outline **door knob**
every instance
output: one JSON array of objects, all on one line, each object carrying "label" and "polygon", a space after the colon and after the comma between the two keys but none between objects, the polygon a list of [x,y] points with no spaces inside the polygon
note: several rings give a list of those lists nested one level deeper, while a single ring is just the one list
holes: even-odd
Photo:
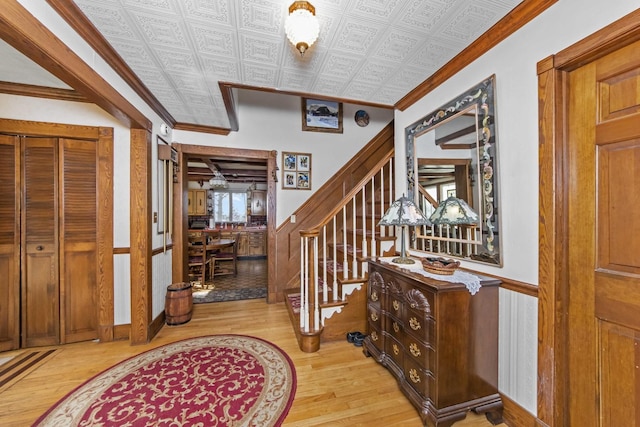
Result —
[{"label": "door knob", "polygon": [[37,251],[42,251],[44,248],[44,246],[40,245],[39,244],[36,248]]}]

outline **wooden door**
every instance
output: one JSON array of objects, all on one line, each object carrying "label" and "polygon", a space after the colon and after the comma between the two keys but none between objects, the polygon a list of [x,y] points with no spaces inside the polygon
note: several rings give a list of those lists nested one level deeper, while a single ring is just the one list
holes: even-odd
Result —
[{"label": "wooden door", "polygon": [[640,42],[636,42],[571,72],[568,81],[568,168],[567,208],[568,216],[568,324],[568,415],[571,426],[640,426],[640,102]]},{"label": "wooden door", "polygon": [[3,280],[0,280],[0,352],[19,348],[20,342],[20,325],[19,321],[20,303],[20,210],[19,185],[20,181],[19,170],[20,159],[19,140],[16,136],[0,135],[0,276]]},{"label": "wooden door", "polygon": [[22,276],[22,287],[21,298],[22,312],[21,317],[23,346],[29,347],[59,344],[60,335],[58,271],[58,252],[57,157],[56,152],[57,138],[22,138],[22,143],[23,207],[21,215],[23,259],[21,268]]},{"label": "wooden door", "polygon": [[188,190],[187,193],[187,214],[189,215],[193,215],[195,211],[194,207],[195,205],[195,195],[193,190]]},{"label": "wooden door", "polygon": [[194,215],[207,215],[207,190],[194,190],[195,196],[195,202]]},{"label": "wooden door", "polygon": [[60,314],[61,328],[61,343],[69,343],[88,340],[97,338],[98,328],[98,307],[97,294],[98,282],[97,261],[98,257],[97,238],[97,146],[96,141],[61,139],[59,146],[61,192],[60,197],[60,291],[63,310]]}]

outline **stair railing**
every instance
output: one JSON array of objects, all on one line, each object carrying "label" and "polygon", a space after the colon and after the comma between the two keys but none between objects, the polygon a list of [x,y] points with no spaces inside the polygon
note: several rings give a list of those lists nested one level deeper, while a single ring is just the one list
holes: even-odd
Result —
[{"label": "stair railing", "polygon": [[[320,308],[322,304],[341,303],[352,290],[346,289],[344,283],[349,282],[362,284],[366,280],[367,272],[365,258],[372,256],[383,256],[384,246],[379,238],[394,237],[396,230],[376,225],[394,199],[393,170],[392,152],[375,166],[367,176],[357,183],[317,226],[300,232],[301,244],[300,277],[300,328],[303,333],[313,333],[321,330],[324,323]],[[342,287],[337,280],[341,277]]]}]

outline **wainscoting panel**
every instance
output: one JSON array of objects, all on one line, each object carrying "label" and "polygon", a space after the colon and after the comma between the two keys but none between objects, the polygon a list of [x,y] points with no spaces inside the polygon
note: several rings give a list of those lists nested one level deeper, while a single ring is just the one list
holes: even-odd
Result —
[{"label": "wainscoting panel", "polygon": [[114,325],[131,324],[131,312],[130,271],[130,256],[127,252],[126,254],[114,254]]},{"label": "wainscoting panel", "polygon": [[499,355],[499,390],[532,414],[537,415],[537,340],[538,298],[504,289],[500,289]]},{"label": "wainscoting panel", "polygon": [[152,263],[152,281],[153,285],[152,306],[152,318],[155,319],[164,309],[165,303],[166,289],[172,282],[172,251],[168,249],[165,253],[161,252],[153,256]]}]

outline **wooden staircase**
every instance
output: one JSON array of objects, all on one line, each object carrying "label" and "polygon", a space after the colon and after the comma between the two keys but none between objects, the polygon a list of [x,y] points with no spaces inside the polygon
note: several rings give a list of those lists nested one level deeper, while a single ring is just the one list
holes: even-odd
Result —
[{"label": "wooden staircase", "polygon": [[391,150],[355,184],[335,206],[313,227],[300,231],[300,269],[297,287],[286,289],[284,294],[289,313],[301,350],[307,352],[318,351],[322,342],[344,339],[348,331],[366,331],[367,275],[367,260],[373,256],[386,256],[395,253],[395,237],[393,228],[378,227],[377,223],[394,199],[393,149]]}]

